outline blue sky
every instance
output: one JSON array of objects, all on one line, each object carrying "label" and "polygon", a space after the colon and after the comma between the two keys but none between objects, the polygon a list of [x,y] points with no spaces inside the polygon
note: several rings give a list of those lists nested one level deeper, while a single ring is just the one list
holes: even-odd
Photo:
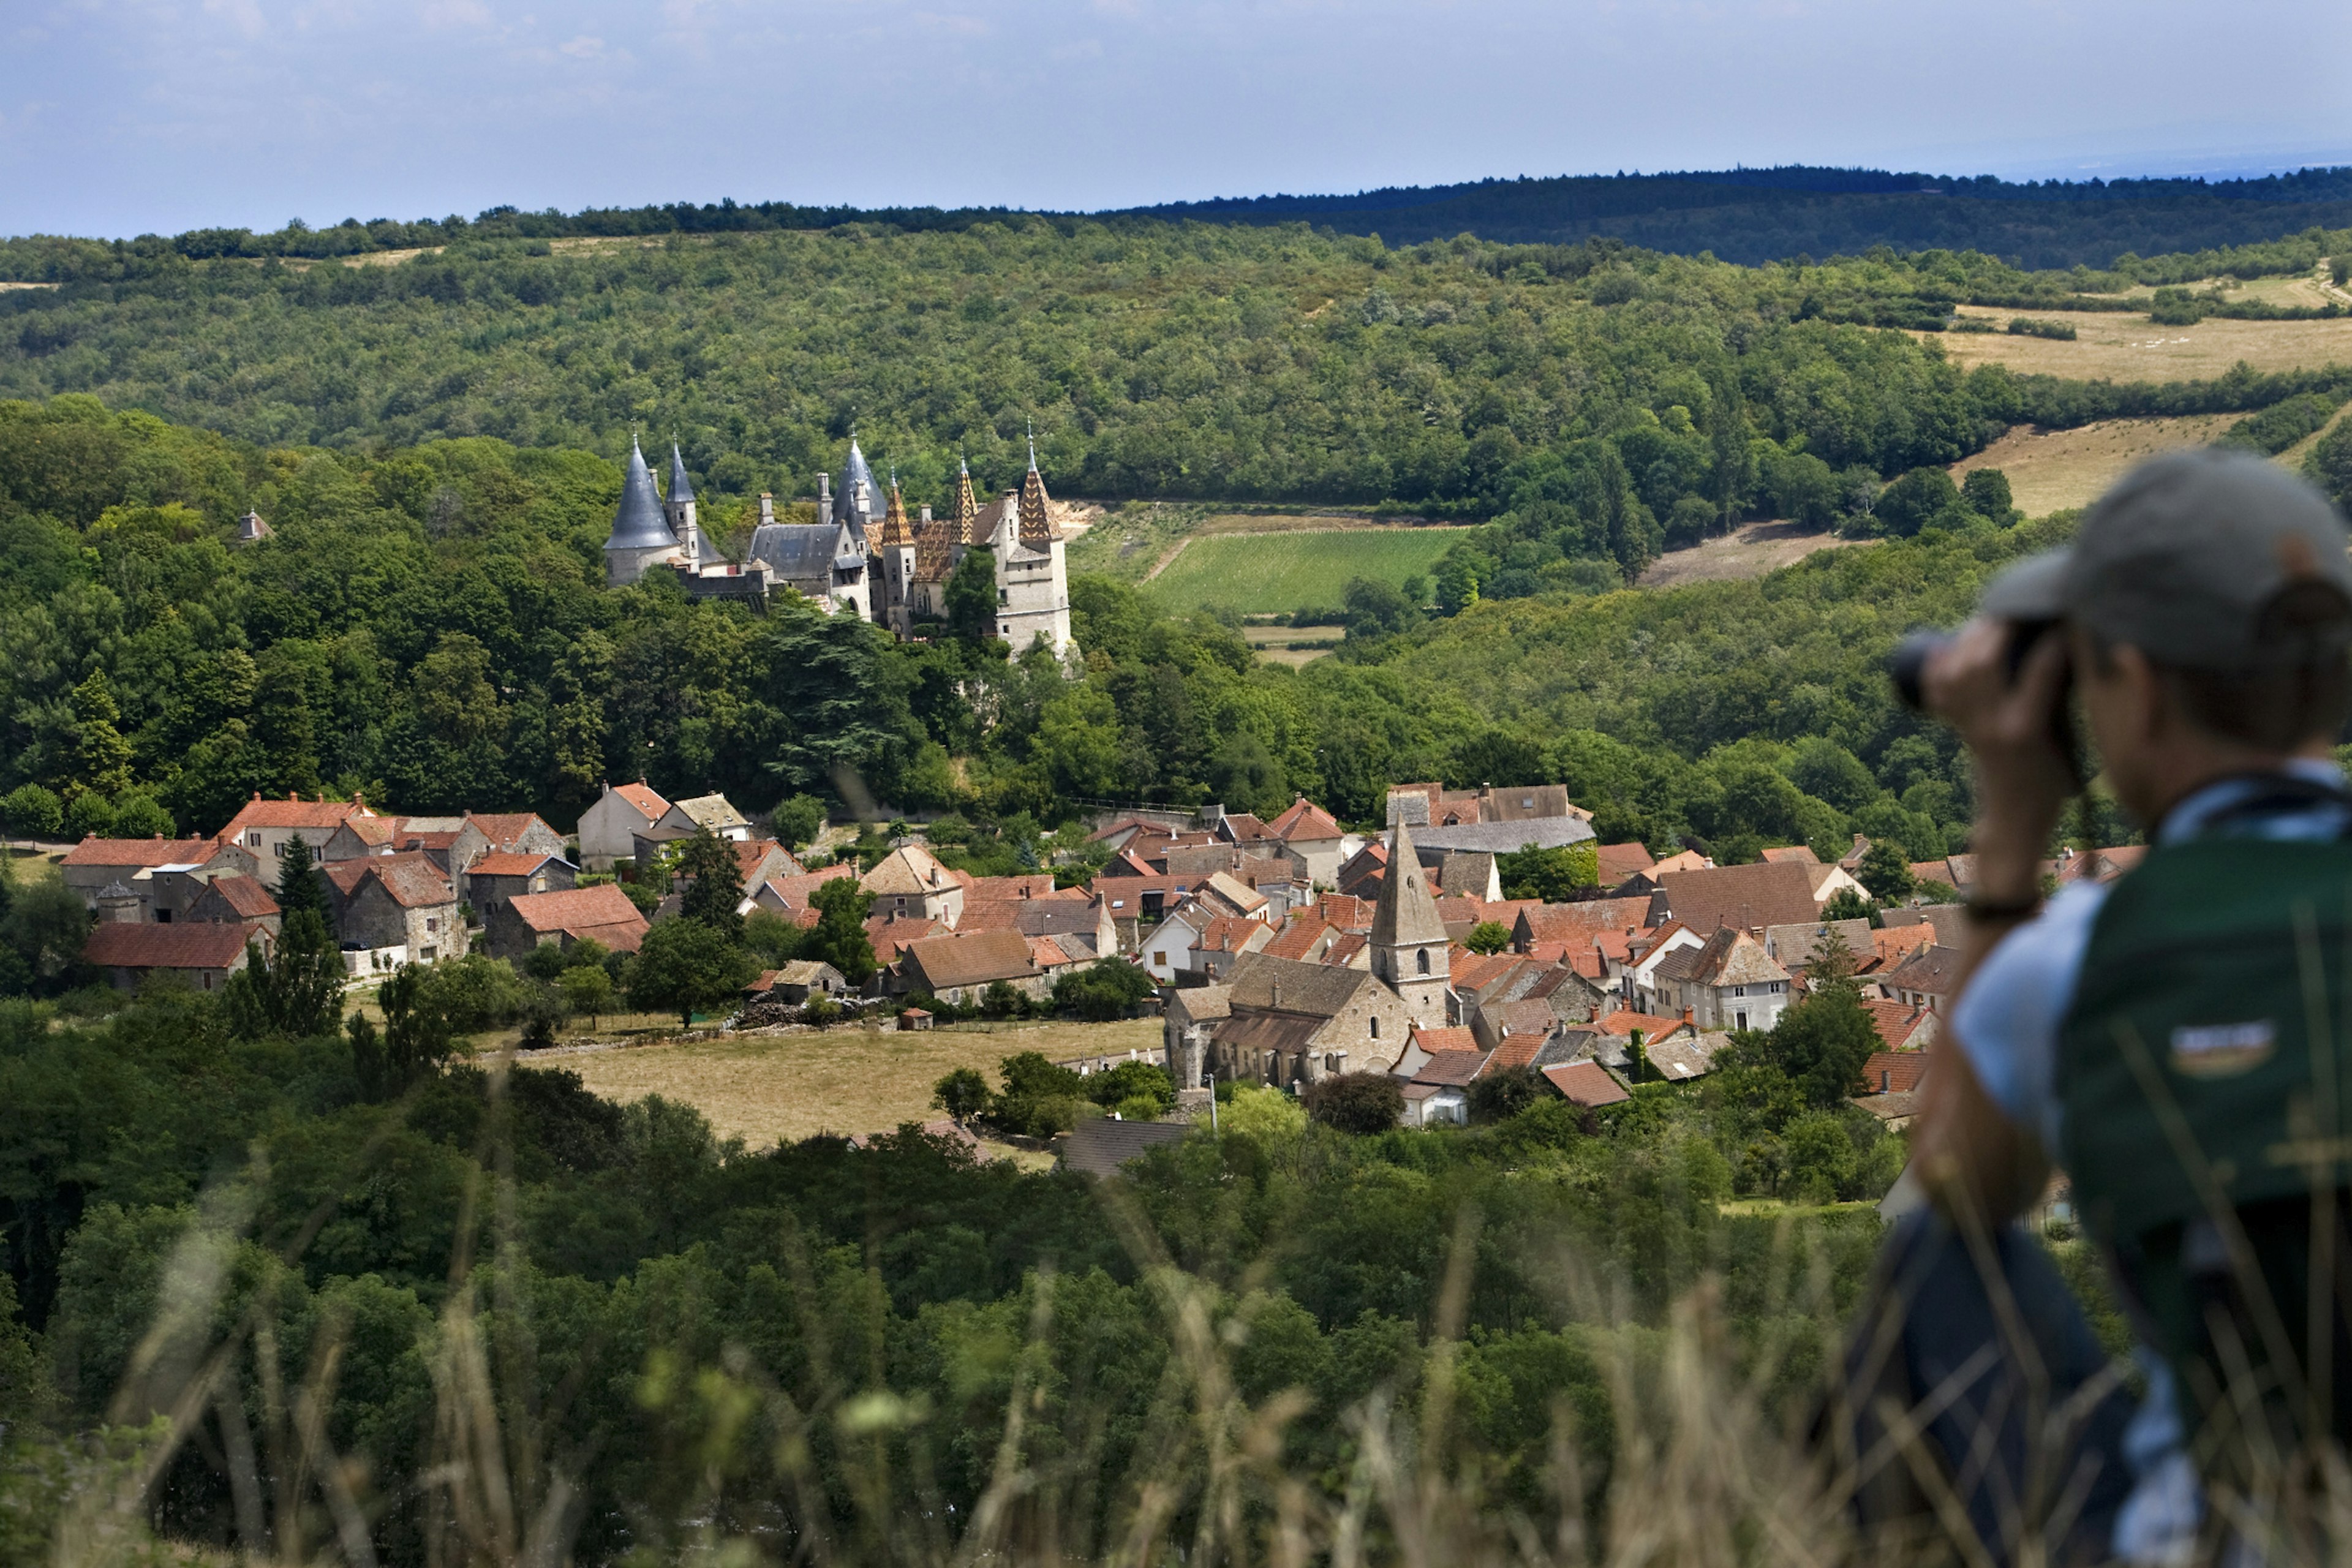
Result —
[{"label": "blue sky", "polygon": [[2106,0],[1722,0],[1644,4],[1516,0],[5,0],[0,16],[0,232],[131,233],[362,218],[684,199],[1103,207],[1178,199],[1515,175],[1814,162],[2027,176],[2242,171],[2352,159],[2352,7],[2325,0],[2235,0],[2230,6]]}]

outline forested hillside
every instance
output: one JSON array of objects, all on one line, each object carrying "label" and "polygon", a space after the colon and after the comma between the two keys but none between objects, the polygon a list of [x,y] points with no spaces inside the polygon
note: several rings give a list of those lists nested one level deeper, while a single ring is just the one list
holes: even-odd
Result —
[{"label": "forested hillside", "polygon": [[[1699,837],[1729,859],[1788,838],[1840,846],[1850,830],[1899,837],[1924,859],[1966,820],[1965,780],[1944,737],[1891,703],[1875,660],[1903,629],[1958,617],[1984,574],[2063,524],[2005,527],[1974,513],[1866,549],[1830,552],[1762,582],[1475,604],[1432,619],[1392,591],[1360,589],[1341,654],[1297,671],[1258,664],[1234,631],[1206,617],[1163,618],[1131,586],[1081,575],[1073,587],[1083,679],[992,642],[908,643],[787,599],[766,612],[684,598],[667,583],[606,591],[599,555],[619,477],[601,458],[469,438],[379,455],[254,447],[75,398],[0,405],[0,784],[19,834],[49,798],[47,832],[101,830],[122,813],[210,832],[252,791],[358,791],[404,812],[531,807],[567,826],[604,780],[646,775],[672,794],[719,788],[753,810],[800,791],[998,820],[1057,820],[1073,798],[1201,802],[1276,810],[1299,791],[1368,820],[1394,778],[1523,782],[1565,776],[1610,836]],[[247,551],[226,544],[234,516],[251,505],[271,519],[275,536]]]}]

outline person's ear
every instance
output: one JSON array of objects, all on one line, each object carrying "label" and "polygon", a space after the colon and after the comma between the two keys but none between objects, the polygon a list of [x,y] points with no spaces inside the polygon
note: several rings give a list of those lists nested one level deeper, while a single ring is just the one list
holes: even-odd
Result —
[{"label": "person's ear", "polygon": [[2159,740],[2177,719],[2171,709],[2168,689],[2146,654],[2135,645],[2118,644],[2110,650],[2111,668],[2125,699],[2123,706],[2135,737],[2148,743]]}]

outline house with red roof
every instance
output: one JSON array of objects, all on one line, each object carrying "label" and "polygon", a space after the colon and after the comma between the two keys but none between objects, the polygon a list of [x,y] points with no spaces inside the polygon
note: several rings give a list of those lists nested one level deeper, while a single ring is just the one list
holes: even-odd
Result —
[{"label": "house with red roof", "polygon": [[294,793],[282,801],[265,800],[257,791],[249,801],[215,837],[252,852],[265,878],[274,879],[276,863],[283,858],[291,841],[298,837],[308,844],[316,858],[342,825],[351,817],[374,816],[361,798],[347,803],[304,798]]},{"label": "house with red roof", "polygon": [[1546,1084],[1562,1099],[1581,1108],[1595,1109],[1630,1100],[1630,1092],[1601,1063],[1587,1060],[1539,1068],[1538,1074]]},{"label": "house with red roof", "polygon": [[487,925],[492,911],[515,896],[566,890],[576,885],[576,868],[556,853],[494,850],[474,858],[466,876],[466,896],[476,921]]},{"label": "house with red roof", "polygon": [[615,861],[635,856],[635,837],[650,829],[668,813],[671,803],[642,780],[615,786],[606,782],[599,797],[582,815],[578,826],[581,862],[585,868],[596,871],[610,870]]},{"label": "house with red roof", "polygon": [[1473,1045],[1467,1048],[1452,1047],[1425,1052],[1409,1072],[1400,1070],[1404,1104],[1402,1124],[1408,1127],[1426,1127],[1444,1124],[1461,1125],[1467,1121],[1468,1087],[1489,1068],[1489,1053]]},{"label": "house with red roof", "polygon": [[249,848],[206,838],[166,839],[121,839],[86,837],[58,861],[63,884],[82,897],[86,908],[96,910],[102,890],[119,882],[139,899],[138,919],[166,923],[181,915],[185,902],[200,891],[203,881],[214,875],[257,876],[260,861]]},{"label": "house with red roof", "polygon": [[138,921],[102,921],[91,929],[83,952],[84,962],[107,973],[110,981],[119,991],[135,991],[151,974],[173,974],[198,991],[216,992],[225,986],[229,975],[247,966],[248,941],[258,942],[266,954],[273,941],[266,931],[238,924],[200,922],[163,924]]},{"label": "house with red roof", "polygon": [[1284,853],[1297,865],[1302,878],[1310,887],[1329,887],[1335,883],[1345,855],[1345,832],[1328,813],[1300,796],[1267,826],[1280,842]]},{"label": "house with red roof", "polygon": [[814,926],[819,916],[813,900],[815,889],[826,881],[857,876],[854,862],[838,862],[812,872],[772,877],[754,887],[747,884],[748,901],[751,906],[779,915],[803,927]]},{"label": "house with red roof", "polygon": [[211,878],[185,908],[184,919],[190,922],[238,925],[260,929],[274,938],[281,931],[282,910],[270,889],[250,876],[223,875]]},{"label": "house with red roof", "polygon": [[389,966],[406,962],[428,963],[464,956],[468,950],[468,934],[454,886],[429,857],[416,850],[390,856],[367,858],[334,863],[323,868],[336,936],[355,969],[362,965],[360,955],[369,955],[365,967]]},{"label": "house with red roof", "polygon": [[519,959],[538,946],[552,943],[567,949],[582,941],[593,940],[611,952],[635,952],[642,942],[649,923],[618,885],[608,882],[583,888],[514,896],[502,901],[497,913],[486,923],[485,949],[495,957]]},{"label": "house with red roof", "polygon": [[564,857],[568,847],[563,836],[534,813],[486,814],[468,811],[449,847],[444,869],[451,874],[461,900],[472,896],[467,879],[473,862],[490,853],[520,854]]}]

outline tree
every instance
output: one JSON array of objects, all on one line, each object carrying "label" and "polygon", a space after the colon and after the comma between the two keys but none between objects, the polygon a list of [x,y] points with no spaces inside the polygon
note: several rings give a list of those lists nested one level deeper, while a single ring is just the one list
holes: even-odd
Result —
[{"label": "tree", "polygon": [[832,964],[852,987],[864,987],[879,968],[865,924],[874,899],[860,888],[856,878],[840,877],[818,884],[811,896],[811,902],[819,911],[819,919],[803,944],[802,957]]},{"label": "tree", "polygon": [[698,826],[695,834],[681,843],[672,879],[690,879],[680,896],[680,918],[702,922],[724,933],[731,942],[742,939],[743,918],[737,912],[743,895],[740,864],[732,844]]},{"label": "tree", "polygon": [[1488,1124],[1507,1121],[1550,1094],[1537,1072],[1529,1066],[1495,1070],[1471,1081],[1466,1094],[1468,1113],[1473,1123]]},{"label": "tree", "polygon": [[1481,955],[1490,955],[1503,950],[1511,942],[1511,929],[1498,921],[1486,921],[1475,923],[1464,938],[1464,945],[1471,951]]},{"label": "tree", "polygon": [[232,1032],[247,1039],[273,1034],[301,1039],[333,1031],[347,976],[341,954],[319,910],[304,908],[285,915],[274,950],[265,955],[258,941],[247,942],[246,966],[229,978],[224,1003]]},{"label": "tree", "polygon": [[1034,1137],[1047,1137],[1071,1128],[1087,1105],[1084,1079],[1075,1072],[1059,1067],[1034,1050],[1004,1058],[999,1066],[1003,1089],[991,1104],[991,1117],[1008,1131]]},{"label": "tree", "polygon": [[1867,919],[1874,928],[1883,922],[1877,907],[1865,895],[1852,889],[1841,888],[1822,908],[1822,918],[1825,921],[1858,919]]},{"label": "tree", "polygon": [[1592,888],[1598,881],[1597,847],[1589,842],[1542,849],[1531,845],[1496,856],[1496,867],[1505,899],[1535,899],[1549,902],[1570,901],[1579,890]]},{"label": "tree", "polygon": [[64,826],[64,805],[55,793],[37,784],[25,784],[0,797],[0,826],[13,837],[54,841]]},{"label": "tree", "polygon": [[974,1068],[960,1068],[938,1080],[931,1103],[959,1123],[964,1123],[986,1110],[992,1096],[982,1075]]},{"label": "tree", "polygon": [[629,980],[627,994],[632,1005],[641,1010],[676,1012],[683,1027],[691,1026],[694,1012],[713,1010],[735,999],[758,973],[757,960],[719,929],[704,921],[680,918],[656,922],[645,935]]},{"label": "tree", "polygon": [[308,911],[318,915],[323,923],[329,912],[325,892],[315,871],[311,847],[297,833],[289,837],[279,867],[274,893],[284,921],[289,921],[296,912]]},{"label": "tree", "polygon": [[131,785],[131,745],[120,732],[121,712],[103,671],[90,673],[72,692],[78,782],[108,797],[118,795]]},{"label": "tree", "polygon": [[983,991],[980,1005],[983,1016],[994,1019],[1013,1018],[1024,1015],[1029,1010],[1029,1000],[1022,992],[1004,980],[999,979],[991,982]]},{"label": "tree", "polygon": [[1896,537],[1912,537],[1929,526],[1951,528],[1965,524],[1969,515],[1962,502],[1960,493],[1944,468],[1924,465],[1904,473],[1879,495],[1873,509],[1881,532]]},{"label": "tree", "polygon": [[1884,903],[1896,901],[1909,895],[1914,890],[1916,881],[1903,847],[1888,839],[1881,838],[1872,843],[1864,854],[1858,869],[1857,879],[1871,894]]},{"label": "tree", "polygon": [[810,930],[767,909],[754,908],[743,920],[743,942],[769,967],[779,967],[802,957],[810,939]]},{"label": "tree", "polygon": [[1981,468],[1970,471],[1965,478],[1960,488],[1960,498],[1966,508],[2006,528],[2018,521],[2019,514],[2015,506],[2011,484],[2002,469]]},{"label": "tree", "polygon": [[800,794],[786,798],[771,810],[769,817],[771,830],[787,848],[796,850],[813,841],[826,825],[826,812],[824,803],[814,795]]},{"label": "tree", "polygon": [[133,789],[123,794],[115,804],[114,830],[117,836],[128,838],[176,837],[177,826],[170,813],[148,792],[142,789]]},{"label": "tree", "polygon": [[1308,1084],[1302,1100],[1308,1117],[1342,1131],[1359,1135],[1371,1135],[1394,1128],[1404,1110],[1402,1087],[1394,1078],[1383,1073],[1354,1072],[1328,1076]]},{"label": "tree", "polygon": [[420,1079],[438,1071],[454,1049],[457,1033],[447,996],[426,966],[404,963],[392,973],[378,989],[377,1003],[386,1020],[381,1032],[363,1015],[352,1014],[345,1025],[363,1090],[375,1100],[389,1098]]},{"label": "tree", "polygon": [[592,1030],[604,1013],[610,1010],[614,995],[614,988],[608,973],[601,965],[582,965],[563,969],[555,982],[572,1013],[588,1016]]},{"label": "tree", "polygon": [[944,606],[950,633],[963,641],[975,647],[996,636],[999,599],[996,579],[996,562],[992,551],[983,548],[969,549],[950,574],[943,591]]},{"label": "tree", "polygon": [[1136,964],[1119,958],[1105,958],[1086,968],[1064,974],[1055,981],[1052,994],[1055,1008],[1091,1022],[1105,1022],[1122,1017],[1133,1007],[1153,995],[1157,988],[1149,973]]},{"label": "tree", "polygon": [[1884,1045],[1852,982],[1848,980],[1811,984],[1806,999],[1784,1012],[1766,1038],[1764,1057],[1800,1089],[1807,1102],[1817,1107],[1835,1105],[1863,1089],[1862,1069],[1869,1056]]},{"label": "tree", "polygon": [[1841,1118],[1833,1111],[1822,1109],[1793,1119],[1781,1134],[1786,1167],[1785,1184],[1789,1195],[1797,1201],[1818,1205],[1834,1202],[1855,1177],[1859,1162],[1853,1143]]}]

